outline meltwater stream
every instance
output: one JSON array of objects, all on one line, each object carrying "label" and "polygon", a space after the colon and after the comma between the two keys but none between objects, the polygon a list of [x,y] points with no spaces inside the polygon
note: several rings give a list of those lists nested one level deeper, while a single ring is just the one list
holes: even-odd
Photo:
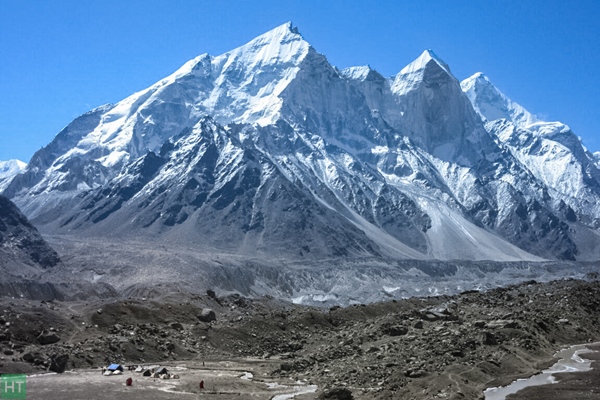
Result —
[{"label": "meltwater stream", "polygon": [[507,386],[490,388],[484,391],[485,400],[505,400],[508,395],[513,394],[529,386],[537,386],[555,383],[556,381],[553,374],[565,372],[580,372],[589,371],[591,367],[591,361],[583,359],[579,355],[585,353],[594,352],[586,348],[591,344],[584,344],[569,347],[558,352],[555,356],[561,359],[548,369],[539,374],[526,379],[520,379],[513,382]]}]

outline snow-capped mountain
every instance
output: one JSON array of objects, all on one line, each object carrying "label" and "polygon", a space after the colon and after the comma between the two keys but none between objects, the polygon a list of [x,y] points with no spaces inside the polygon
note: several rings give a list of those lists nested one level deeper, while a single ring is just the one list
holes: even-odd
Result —
[{"label": "snow-capped mountain", "polygon": [[116,104],[99,107],[73,121],[32,158],[24,174],[16,176],[4,191],[45,231],[57,234],[73,233],[98,237],[141,238],[189,245],[201,251],[285,259],[330,259],[334,257],[373,257],[391,259],[494,260],[597,259],[598,185],[595,162],[589,162],[578,184],[561,182],[554,171],[559,165],[536,161],[533,169],[531,141],[523,139],[528,135],[561,144],[567,162],[590,156],[564,127],[541,122],[497,91],[487,90],[482,98],[478,77],[461,85],[443,61],[429,49],[390,79],[367,66],[337,70],[288,23],[218,57],[204,54],[190,61],[170,76]]},{"label": "snow-capped mountain", "polygon": [[600,193],[600,172],[596,156],[588,151],[567,125],[559,122],[546,122],[533,115],[516,103],[512,102],[494,86],[485,75],[478,73],[460,83],[463,89],[486,124],[486,128],[498,141],[501,146],[505,148],[546,186],[550,195],[560,207],[566,209],[570,219],[581,221],[594,228],[599,227],[600,204],[598,200]]},{"label": "snow-capped mountain", "polygon": [[27,164],[19,160],[14,159],[12,160],[4,161],[0,161],[0,192],[2,192],[8,185],[14,176],[20,173],[25,170]]}]

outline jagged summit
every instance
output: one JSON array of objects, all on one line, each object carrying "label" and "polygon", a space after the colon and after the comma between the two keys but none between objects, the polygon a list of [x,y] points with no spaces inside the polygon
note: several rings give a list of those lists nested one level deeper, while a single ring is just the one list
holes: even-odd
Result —
[{"label": "jagged summit", "polygon": [[480,72],[478,72],[461,82],[461,88],[466,93],[478,114],[486,121],[493,121],[499,119],[504,118],[512,122],[521,127],[526,127],[534,123],[538,122],[538,118],[516,103],[512,101],[493,85],[487,76]]},{"label": "jagged summit", "polygon": [[[388,80],[376,70],[369,65],[362,66],[349,67],[339,71],[340,75],[345,78],[357,82],[365,82],[369,81],[373,82],[377,82],[382,85],[387,84]],[[375,90],[383,90],[380,88]]]},{"label": "jagged summit", "polygon": [[478,80],[482,80],[489,81],[488,77],[482,72],[476,72],[471,76],[467,78],[461,82],[461,86],[462,86],[464,82],[464,85],[469,85],[473,83]]},{"label": "jagged summit", "polygon": [[469,77],[461,81],[461,87],[464,92],[468,92],[472,90],[476,85],[482,87],[480,86],[485,86],[491,83],[488,78],[484,73],[480,72],[476,72],[476,73]]},{"label": "jagged summit", "polygon": [[368,64],[363,66],[359,66],[349,67],[344,69],[340,71],[341,75],[349,79],[353,79],[361,81],[365,80],[368,76],[373,70]]},{"label": "jagged summit", "polygon": [[[288,22],[273,29],[257,37],[244,45],[215,58],[225,61],[224,70],[228,67],[230,62],[249,62],[249,67],[253,67],[258,63],[263,64],[285,63],[303,56],[310,46],[300,34],[297,28],[293,27],[292,23]],[[220,64],[217,60],[215,64]]]},{"label": "jagged summit", "polygon": [[391,87],[393,92],[398,95],[403,95],[417,88],[422,81],[441,80],[452,81],[457,79],[452,74],[448,65],[431,50],[425,50],[420,56],[401,70],[394,78]]},{"label": "jagged summit", "polygon": [[297,28],[289,21],[257,37],[245,44],[218,56],[214,56],[204,53],[188,61],[174,73],[160,81],[154,87],[173,83],[179,79],[185,79],[186,76],[193,75],[200,77],[213,74],[219,69],[236,69],[243,63],[246,69],[256,68],[258,64],[265,65],[280,63],[286,63],[302,57],[310,46],[304,39]]},{"label": "jagged summit", "polygon": [[425,69],[431,62],[433,62],[446,71],[450,75],[452,75],[449,66],[439,57],[431,49],[427,49],[416,59],[400,71],[400,74],[408,74],[413,73],[417,71]]}]

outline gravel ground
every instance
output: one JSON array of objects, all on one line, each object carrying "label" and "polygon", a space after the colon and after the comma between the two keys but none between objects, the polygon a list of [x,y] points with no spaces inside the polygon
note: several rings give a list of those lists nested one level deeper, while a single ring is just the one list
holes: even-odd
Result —
[{"label": "gravel ground", "polygon": [[[273,398],[276,394],[267,384],[279,383],[287,386],[297,381],[316,386],[316,393],[300,395],[294,399],[328,398],[329,393],[351,393],[353,399],[480,399],[485,388],[506,385],[516,378],[529,376],[551,365],[556,351],[566,345],[600,341],[600,282],[565,280],[541,284],[534,282],[482,292],[466,292],[456,296],[428,297],[327,309],[297,306],[270,298],[248,299],[238,296],[172,294],[151,299],[133,298],[83,302],[45,302],[9,299],[0,299],[0,372],[38,374],[51,370],[67,370],[59,374],[29,377],[28,385],[29,399],[99,399],[120,397],[129,399],[214,398]],[[98,368],[114,362],[130,365],[153,364],[186,367],[179,374],[182,379],[169,381],[135,377],[133,387],[124,386],[126,376],[104,378]],[[595,395],[594,372],[565,376],[560,384],[537,390],[580,389],[588,396]],[[252,380],[240,379],[246,371],[253,374]],[[199,380],[205,380],[206,388],[200,393]],[[595,398],[591,397],[551,397],[549,393],[545,398]]]},{"label": "gravel ground", "polygon": [[[213,361],[203,364],[195,362],[165,364],[170,371],[179,375],[181,379],[171,379],[167,380],[144,377],[139,373],[127,371],[117,376],[103,376],[100,369],[79,369],[59,374],[36,374],[27,378],[27,400],[98,399],[96,400],[112,400],[116,398],[124,398],[134,400],[155,399],[159,400],[204,398],[209,399],[238,399],[242,398],[269,399],[276,395],[293,393],[297,390],[309,386],[286,380],[276,381],[260,378],[254,378],[254,374],[260,375],[270,364],[263,361],[237,360],[239,361]],[[130,376],[133,380],[132,386],[127,386],[126,381]],[[200,381],[205,381],[204,389],[199,388]],[[252,374],[250,379],[248,373]]]}]

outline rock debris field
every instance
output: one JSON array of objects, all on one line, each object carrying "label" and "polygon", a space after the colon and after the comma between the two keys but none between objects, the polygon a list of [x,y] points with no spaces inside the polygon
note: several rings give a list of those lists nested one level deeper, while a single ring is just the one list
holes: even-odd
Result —
[{"label": "rock debris field", "polygon": [[[484,292],[467,292],[454,296],[419,298],[344,307],[322,308],[299,306],[268,297],[250,299],[235,295],[222,295],[209,291],[203,296],[180,294],[151,298],[129,298],[80,302],[49,302],[3,298],[0,304],[0,373],[27,373],[27,399],[112,399],[125,393],[128,399],[238,398],[277,399],[480,399],[486,387],[506,385],[516,378],[530,376],[552,364],[554,352],[567,345],[600,341],[600,281],[562,280],[543,284],[534,281]],[[146,368],[162,366],[179,379],[151,378],[132,370],[138,366]],[[559,398],[579,398],[565,395],[569,390],[586,390],[588,386],[574,375],[564,379],[571,382]],[[113,363],[123,364],[123,375],[103,376],[101,368]],[[126,386],[126,378],[132,378],[132,386]]]}]

